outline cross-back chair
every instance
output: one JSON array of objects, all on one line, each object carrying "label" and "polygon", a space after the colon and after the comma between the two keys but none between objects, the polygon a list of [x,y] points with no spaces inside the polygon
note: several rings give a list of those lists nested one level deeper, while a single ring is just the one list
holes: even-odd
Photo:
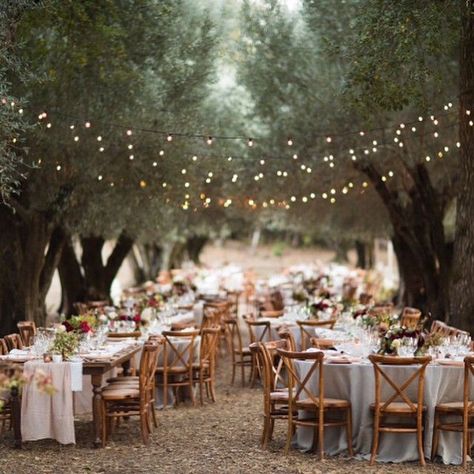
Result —
[{"label": "cross-back chair", "polygon": [[252,361],[252,354],[249,348],[244,346],[242,336],[237,318],[226,318],[224,322],[228,339],[229,349],[232,361],[232,371],[231,384],[233,385],[235,378],[236,369],[240,366],[242,387],[245,385],[245,368],[249,367],[251,371],[250,376],[252,378],[252,370],[253,366]]},{"label": "cross-back chair", "polygon": [[8,349],[8,351],[10,351],[14,349],[23,349],[23,344],[20,335],[16,333],[4,336],[4,339]]},{"label": "cross-back chair", "polygon": [[419,309],[408,307],[404,307],[400,320],[401,326],[409,328],[414,329],[419,325],[421,317],[421,312]]},{"label": "cross-back chair", "polygon": [[[439,442],[439,435],[440,431],[445,431],[458,432],[462,433],[462,464],[465,469],[467,466],[467,457],[471,455],[472,435],[474,432],[474,401],[470,391],[471,382],[474,377],[474,356],[469,356],[464,358],[464,378],[463,401],[451,402],[438,404],[435,409],[435,413],[433,431],[431,458],[433,460],[437,454]],[[458,419],[453,421],[453,417]],[[443,417],[449,417],[447,420]]]},{"label": "cross-back chair", "polygon": [[216,402],[215,386],[215,378],[216,374],[215,370],[216,366],[216,357],[219,337],[221,329],[218,325],[213,327],[206,327],[201,330],[200,354],[199,361],[193,364],[193,379],[195,384],[199,384],[200,404],[203,405],[204,388],[206,389],[206,393],[208,398],[210,397],[213,402]]},{"label": "cross-back chair", "polygon": [[112,383],[103,388],[101,393],[102,407],[102,445],[104,448],[112,431],[113,420],[118,420],[123,417],[136,416],[140,417],[140,426],[142,439],[145,444],[149,444],[149,436],[153,429],[151,421],[153,419],[156,427],[155,402],[154,396],[155,374],[160,347],[158,343],[149,341],[144,344],[140,362],[140,368],[138,379],[138,383],[134,384],[130,383],[128,384]]},{"label": "cross-back chair", "polygon": [[[320,459],[324,459],[324,429],[330,427],[345,427],[349,454],[352,457],[352,424],[351,405],[348,400],[329,398],[324,397],[324,369],[323,362],[324,354],[320,352],[294,352],[278,349],[277,352],[282,358],[288,373],[288,421],[287,438],[285,452],[289,452],[294,431],[296,426],[306,426],[313,427],[315,436],[314,441],[314,447],[318,442]],[[303,362],[308,361],[312,364],[305,377],[301,377],[294,363],[298,361]],[[313,374],[316,377],[319,385],[318,389],[315,393],[311,387]],[[311,412],[312,417],[308,419],[307,415],[300,415],[301,411]]]},{"label": "cross-back chair", "polygon": [[448,325],[442,321],[438,320],[434,320],[431,325],[430,332],[432,334],[436,334],[442,337],[447,337],[449,334],[450,329]]},{"label": "cross-back chair", "polygon": [[[248,328],[249,334],[250,344],[257,342],[263,342],[271,340],[272,338],[270,321],[266,320],[255,319],[251,315],[243,316]],[[253,387],[258,376],[261,378],[261,370],[259,360],[260,359],[252,354],[251,386]]]},{"label": "cross-back chair", "polygon": [[24,346],[28,347],[32,345],[34,341],[34,337],[36,334],[36,326],[34,321],[21,321],[17,323],[17,327]]},{"label": "cross-back chair", "polygon": [[[374,465],[379,445],[380,433],[416,433],[417,445],[421,465],[425,466],[423,443],[424,415],[426,408],[423,403],[424,393],[424,381],[426,368],[432,357],[404,357],[377,355],[370,355],[369,358],[373,365],[375,377],[375,403],[370,406],[374,416],[373,429],[373,440],[371,454],[370,465]],[[396,382],[384,366],[418,366],[402,383]],[[395,416],[411,420],[415,418],[416,424],[410,423],[399,423],[395,425],[384,422],[384,417]],[[412,401],[407,392],[411,385],[416,383],[416,402]],[[382,400],[382,391],[384,384],[391,388],[391,395]]]},{"label": "cross-back chair", "polygon": [[0,338],[0,355],[7,355],[9,351],[6,343],[4,339],[2,338]]},{"label": "cross-back chair", "polygon": [[272,438],[275,420],[282,419],[287,420],[288,416],[288,387],[287,380],[282,373],[284,366],[283,360],[277,356],[276,349],[287,349],[288,341],[282,340],[263,342],[256,342],[249,345],[250,349],[255,356],[260,359],[260,364],[262,368],[263,392],[263,411],[264,423],[261,440],[262,447],[266,448],[269,442]]},{"label": "cross-back chair", "polygon": [[297,320],[296,322],[300,329],[301,337],[301,349],[302,351],[306,350],[312,337],[315,335],[314,330],[316,328],[327,328],[332,329],[336,323],[336,319],[331,319],[326,321],[312,320]]},{"label": "cross-back chair", "polygon": [[158,380],[158,386],[163,386],[163,405],[166,409],[168,398],[168,387],[175,389],[175,404],[179,403],[179,389],[182,387],[189,387],[192,403],[195,407],[195,400],[193,388],[193,368],[195,353],[195,346],[196,338],[200,335],[197,329],[192,331],[164,331],[162,335],[164,339],[164,346],[162,364],[159,364],[156,370],[157,374],[161,375],[162,380]]}]

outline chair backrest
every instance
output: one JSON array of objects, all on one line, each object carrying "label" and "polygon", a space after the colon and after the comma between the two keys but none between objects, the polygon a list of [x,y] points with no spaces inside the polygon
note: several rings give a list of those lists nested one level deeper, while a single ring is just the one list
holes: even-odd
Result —
[{"label": "chair backrest", "polygon": [[[294,404],[303,398],[311,400],[314,404],[319,406],[321,417],[324,406],[324,381],[323,360],[324,356],[323,352],[295,352],[277,349],[277,352],[283,360],[288,373],[288,387],[289,413],[294,411]],[[294,361],[308,361],[312,362],[311,368],[302,379],[295,367]],[[310,383],[314,383],[311,379],[314,373],[319,382],[319,387],[317,395],[310,387]]]},{"label": "chair backrest", "polygon": [[284,315],[284,310],[261,310],[260,313],[260,317],[265,318],[278,318]]},{"label": "chair backrest", "polygon": [[474,412],[474,401],[471,400],[470,392],[471,382],[471,377],[474,377],[474,356],[468,356],[464,358],[464,382],[463,403],[464,419],[465,423],[468,423],[468,413]]},{"label": "chair backrest", "polygon": [[14,349],[23,349],[23,344],[19,334],[15,333],[11,334],[4,337],[4,338],[9,352],[10,351]]},{"label": "chair backrest", "polygon": [[250,343],[257,342],[267,341],[271,339],[271,326],[269,321],[255,320],[250,317],[243,317],[248,327],[249,331]]},{"label": "chair backrest", "polygon": [[209,327],[216,326],[221,324],[221,320],[225,311],[216,307],[212,306],[205,305],[204,308],[202,320],[201,325],[201,330]]},{"label": "chair backrest", "polygon": [[286,340],[286,346],[287,350],[293,351],[297,351],[297,346],[295,338],[293,334],[289,328],[285,326],[283,326],[278,330],[278,334],[282,339]]},{"label": "chair backrest", "polygon": [[139,377],[139,385],[142,395],[145,390],[149,390],[153,389],[156,368],[157,366],[159,353],[163,346],[162,340],[155,339],[148,341],[144,344],[140,360]]},{"label": "chair backrest", "polygon": [[203,328],[201,332],[200,355],[200,364],[202,365],[208,363],[210,367],[214,367],[217,350],[218,339],[220,334],[220,326],[215,326],[213,327]]},{"label": "chair backrest", "polygon": [[282,374],[284,366],[283,359],[280,357],[276,358],[277,353],[277,349],[287,349],[287,341],[279,339],[280,340],[264,342],[257,342],[250,344],[250,350],[259,358],[259,365],[262,371],[262,376],[264,396],[266,402],[270,402],[270,394],[278,389],[286,388],[288,385],[287,381]]},{"label": "chair backrest", "polygon": [[[403,403],[414,413],[421,414],[423,406],[424,386],[424,379],[426,368],[431,360],[431,356],[421,357],[406,357],[375,355],[370,355],[369,358],[373,365],[375,377],[375,408],[383,411],[393,402],[399,400]],[[401,383],[396,382],[387,373],[383,366],[418,366],[418,369],[414,371]],[[417,384],[417,399],[415,403],[410,399],[407,392],[412,384]],[[391,387],[391,395],[382,400],[382,387],[386,384]]]},{"label": "chair backrest", "polygon": [[6,343],[4,339],[2,337],[0,340],[0,355],[7,355],[9,351]]},{"label": "chair backrest", "polygon": [[200,331],[194,330],[192,331],[164,331],[162,335],[164,339],[163,364],[165,371],[175,368],[186,368],[191,372],[194,359],[194,352],[195,340]]},{"label": "chair backrest", "polygon": [[301,347],[303,351],[306,350],[309,345],[308,343],[312,340],[310,339],[315,336],[314,328],[319,327],[332,329],[336,323],[335,319],[324,321],[312,320],[308,320],[296,321],[296,322],[300,329],[301,335]]},{"label": "chair backrest", "polygon": [[241,334],[237,318],[225,318],[224,323],[231,345],[231,349],[232,357],[234,357],[234,351],[237,350],[242,352],[243,348],[242,334]]},{"label": "chair backrest", "polygon": [[448,336],[449,334],[449,326],[443,322],[438,320],[434,320],[431,326],[430,333],[433,334],[437,334],[443,337]]},{"label": "chair backrest", "polygon": [[421,317],[421,311],[415,308],[405,307],[403,310],[400,320],[401,326],[414,329],[419,325]]},{"label": "chair backrest", "polygon": [[24,346],[32,346],[34,337],[36,334],[36,326],[34,321],[19,321],[17,325],[22,342]]}]

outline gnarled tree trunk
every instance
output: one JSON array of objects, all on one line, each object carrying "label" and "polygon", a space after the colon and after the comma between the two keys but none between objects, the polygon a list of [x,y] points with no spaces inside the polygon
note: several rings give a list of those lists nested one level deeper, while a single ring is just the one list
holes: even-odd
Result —
[{"label": "gnarled tree trunk", "polygon": [[[461,181],[457,201],[457,205],[453,268],[451,278],[451,296],[450,321],[454,325],[474,333],[474,127],[468,123],[474,120],[474,0],[464,0],[460,2],[462,26],[460,52],[460,93],[459,126],[460,155]],[[466,112],[470,110],[470,116]]]}]

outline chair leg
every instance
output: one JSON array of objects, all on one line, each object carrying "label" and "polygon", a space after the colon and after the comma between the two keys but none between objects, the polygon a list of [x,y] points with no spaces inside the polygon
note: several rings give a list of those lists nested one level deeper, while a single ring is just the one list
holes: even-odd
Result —
[{"label": "chair leg", "polygon": [[435,409],[435,413],[433,427],[433,432],[431,450],[431,461],[433,461],[437,455],[437,451],[439,439],[439,414]]},{"label": "chair leg", "polygon": [[245,384],[245,368],[243,359],[241,358],[240,364],[241,366],[241,371],[242,385],[244,388]]},{"label": "chair leg", "polygon": [[168,382],[167,375],[165,372],[163,375],[163,409],[165,409],[167,408],[168,398]]},{"label": "chair leg", "polygon": [[204,390],[204,382],[203,375],[203,371],[202,367],[199,371],[199,391],[200,401],[200,405],[203,406]]},{"label": "chair leg", "polygon": [[288,455],[290,450],[293,433],[293,423],[290,417],[288,420],[287,434],[287,438],[285,448],[285,454]]},{"label": "chair leg", "polygon": [[270,418],[269,430],[267,434],[267,437],[268,441],[271,441],[273,437],[273,435],[275,420],[272,418]]},{"label": "chair leg", "polygon": [[324,421],[320,417],[318,421],[319,441],[319,460],[323,461],[324,457]]},{"label": "chair leg", "polygon": [[377,411],[375,414],[373,429],[374,430],[373,435],[373,439],[371,455],[370,462],[369,464],[372,465],[374,464],[378,449],[380,432],[379,434],[380,415]]},{"label": "chair leg", "polygon": [[102,400],[100,413],[102,421],[101,425],[102,437],[101,435],[102,441],[102,447],[105,448],[107,439],[107,410],[106,401]]},{"label": "chair leg", "polygon": [[351,407],[348,407],[346,414],[346,427],[347,437],[348,449],[348,453],[350,457],[353,457],[352,436],[352,416]]},{"label": "chair leg", "polygon": [[234,360],[232,363],[232,370],[231,385],[234,385],[236,370],[236,365]]},{"label": "chair leg", "polygon": [[424,456],[423,441],[423,418],[421,415],[417,421],[417,444],[420,461],[420,463],[423,467],[427,464],[426,463]]},{"label": "chair leg", "polygon": [[264,419],[263,428],[261,439],[261,445],[263,449],[266,449],[267,445],[267,432],[269,427],[268,425],[269,419],[267,415],[264,415]]},{"label": "chair leg", "polygon": [[190,379],[189,385],[191,393],[191,397],[192,405],[194,408],[196,405],[195,397],[194,392],[194,386],[192,382],[192,372],[188,375],[189,377],[189,381]]},{"label": "chair leg", "polygon": [[142,439],[144,444],[148,446],[149,440],[149,436],[147,424],[147,419],[146,412],[141,411],[140,414],[140,424]]}]

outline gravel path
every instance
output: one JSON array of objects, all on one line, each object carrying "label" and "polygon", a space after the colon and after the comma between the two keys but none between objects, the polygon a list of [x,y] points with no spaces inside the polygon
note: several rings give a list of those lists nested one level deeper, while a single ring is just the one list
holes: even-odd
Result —
[{"label": "gravel path", "polygon": [[[121,425],[113,435],[112,440],[106,449],[92,449],[91,444],[91,423],[87,420],[79,420],[76,424],[77,446],[62,446],[52,441],[29,442],[21,452],[7,447],[11,442],[11,435],[7,434],[0,448],[0,472],[9,474],[44,473],[216,473],[244,473],[248,472],[293,474],[314,473],[416,473],[422,471],[417,463],[378,465],[372,468],[364,461],[333,458],[320,462],[314,454],[293,451],[288,457],[284,455],[285,425],[277,422],[274,439],[267,451],[260,449],[259,440],[261,429],[261,391],[257,388],[230,387],[227,373],[228,361],[222,360],[219,370],[218,400],[216,404],[208,403],[202,408],[182,405],[177,409],[169,409],[159,413],[160,426],[154,433],[149,448],[141,445],[138,424],[133,420]],[[437,464],[429,464],[426,471],[440,473],[466,472],[459,468]]]}]

